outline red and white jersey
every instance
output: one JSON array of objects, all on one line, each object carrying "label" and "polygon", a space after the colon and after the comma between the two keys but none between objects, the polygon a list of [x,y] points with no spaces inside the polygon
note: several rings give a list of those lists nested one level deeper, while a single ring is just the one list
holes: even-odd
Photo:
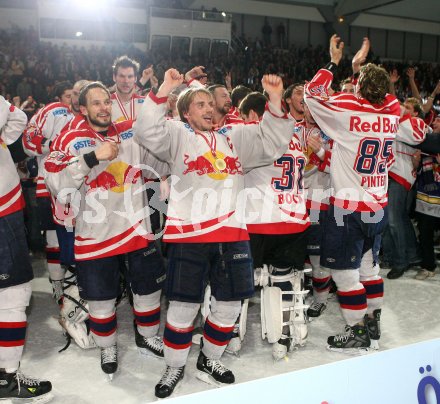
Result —
[{"label": "red and white jersey", "polygon": [[[158,161],[145,149],[133,141],[132,120],[114,124],[110,127],[106,136],[96,132],[87,124],[80,129],[63,132],[54,144],[54,149],[45,162],[46,174],[46,182],[51,192],[61,201],[69,200],[76,214],[74,251],[76,260],[86,260],[102,258],[130,252],[146,247],[150,236],[149,227],[149,214],[144,187],[144,174],[141,163],[153,168],[151,178],[159,177],[168,173],[167,165]],[[111,161],[100,161],[98,165],[91,168],[85,162],[84,155],[97,149],[104,142],[115,142],[119,144],[119,150],[117,158]]]},{"label": "red and white jersey", "polygon": [[232,105],[228,113],[229,115],[234,116],[239,119],[241,119],[241,115],[239,109],[237,107],[233,106]]},{"label": "red and white jersey", "polygon": [[160,159],[169,162],[172,176],[171,192],[169,197],[168,214],[165,228],[164,241],[183,243],[216,242],[229,242],[249,239],[245,222],[246,194],[244,187],[244,173],[252,169],[270,164],[282,155],[292,138],[294,122],[273,106],[268,107],[260,124],[254,125],[237,124],[225,126],[216,131],[197,132],[190,125],[183,122],[165,119],[167,98],[157,98],[151,91],[134,125],[136,141],[147,147]]},{"label": "red and white jersey", "polygon": [[26,126],[27,120],[26,114],[6,101],[4,97],[0,96],[0,170],[1,174],[0,187],[0,217],[8,215],[24,208],[24,199],[22,193],[19,176],[11,155],[7,146],[17,141],[21,135]]},{"label": "red and white jersey", "polygon": [[292,138],[287,149],[284,154],[270,165],[254,169],[245,174],[245,185],[249,192],[246,209],[248,232],[254,234],[289,234],[302,232],[311,224],[306,209],[304,186],[304,170],[307,164],[305,131],[297,124],[294,129]]},{"label": "red and white jersey", "polygon": [[321,139],[324,152],[324,158],[322,161],[308,146],[306,154],[308,159],[308,162],[305,168],[304,179],[304,186],[306,194],[306,203],[308,209],[317,210],[328,210],[330,185],[330,178],[329,171],[331,156],[331,149],[333,141],[316,126],[309,128],[306,127],[305,121],[301,121],[297,125],[304,133],[304,135],[307,140],[311,137],[317,137]]},{"label": "red and white jersey", "polygon": [[128,102],[123,102],[116,93],[111,93],[112,109],[112,122],[121,122],[127,120],[135,120],[138,114],[138,113],[144,102],[145,97],[137,94],[133,94],[131,98]]},{"label": "red and white jersey", "polygon": [[32,117],[27,126],[23,138],[23,145],[27,154],[33,156],[37,156],[38,170],[36,197],[51,197],[44,183],[44,166],[43,159],[49,154],[50,148],[50,144],[69,122],[73,118],[73,114],[68,106],[59,102],[55,102],[49,104],[40,110]]},{"label": "red and white jersey", "polygon": [[405,143],[398,141],[394,142],[393,146],[394,162],[389,171],[389,176],[394,180],[403,186],[409,191],[414,183],[416,178],[416,170],[413,166],[412,157],[417,150],[408,145],[416,145],[424,141],[429,128],[422,119],[416,117],[412,117],[408,114],[401,117],[399,128],[400,137]]},{"label": "red and white jersey", "polygon": [[398,100],[388,93],[382,105],[373,105],[364,99],[348,93],[337,93],[332,96],[328,96],[328,89],[334,76],[328,69],[320,69],[313,79],[305,87],[305,99],[314,119],[323,132],[335,141],[332,151],[330,170],[332,193],[329,201],[336,206],[352,211],[378,211],[387,205],[388,172],[387,163],[392,152],[392,144],[398,134],[400,113],[400,106]]},{"label": "red and white jersey", "polygon": [[[74,215],[75,214],[72,209],[70,203],[62,203],[58,201],[55,196],[51,194],[47,191],[48,194],[50,194],[51,202],[52,213],[54,222],[60,225],[64,225],[68,227],[72,227]],[[62,130],[60,134],[56,136],[52,142],[50,147],[50,151],[58,150],[62,150],[63,145],[60,143],[62,138],[60,138],[61,134],[68,131],[80,129],[87,127],[87,122],[82,114],[78,114],[70,121],[66,125]],[[42,177],[45,178],[46,174],[44,166],[45,161],[47,156],[43,161],[41,169]],[[46,185],[44,183],[44,189],[46,189]],[[39,186],[37,182],[37,187]]]}]

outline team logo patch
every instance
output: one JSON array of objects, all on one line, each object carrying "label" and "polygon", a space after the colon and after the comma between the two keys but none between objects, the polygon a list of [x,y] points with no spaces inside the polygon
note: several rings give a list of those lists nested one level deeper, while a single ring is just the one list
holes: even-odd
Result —
[{"label": "team logo patch", "polygon": [[317,85],[319,86],[310,87],[309,90],[310,94],[311,94],[314,96],[318,96],[322,99],[327,100],[329,97],[327,92],[327,88],[323,85]]},{"label": "team logo patch", "polygon": [[10,278],[10,275],[8,274],[0,274],[0,281],[2,281],[6,280]]}]

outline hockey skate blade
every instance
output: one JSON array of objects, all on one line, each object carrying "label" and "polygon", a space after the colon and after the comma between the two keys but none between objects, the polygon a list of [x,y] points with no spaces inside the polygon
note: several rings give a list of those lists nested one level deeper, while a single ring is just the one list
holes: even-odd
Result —
[{"label": "hockey skate blade", "polygon": [[234,351],[226,349],[225,348],[225,352],[228,354],[233,356],[237,358],[240,358],[240,351]]},{"label": "hockey skate blade", "polygon": [[196,378],[206,383],[215,387],[219,387],[224,386],[229,384],[219,382],[214,379],[211,375],[202,371],[197,371],[196,374]]},{"label": "hockey skate blade", "polygon": [[354,348],[336,348],[329,345],[326,346],[329,351],[341,353],[351,356],[360,356],[365,355],[369,353],[371,348],[370,347]]},{"label": "hockey skate blade", "polygon": [[105,374],[106,376],[106,381],[108,382],[112,382],[114,377],[114,373],[108,373],[110,374]]},{"label": "hockey skate blade", "polygon": [[370,345],[370,349],[373,350],[379,350],[379,341],[377,340],[371,340]]},{"label": "hockey skate blade", "polygon": [[165,358],[162,356],[157,355],[148,349],[146,348],[139,348],[138,346],[138,352],[143,356],[150,357],[156,359],[160,359],[158,360]]},{"label": "hockey skate blade", "polygon": [[54,397],[54,396],[51,391],[47,393],[37,397],[29,398],[11,398],[1,399],[1,403],[4,404],[26,404],[30,403],[35,404],[42,404],[50,402]]}]

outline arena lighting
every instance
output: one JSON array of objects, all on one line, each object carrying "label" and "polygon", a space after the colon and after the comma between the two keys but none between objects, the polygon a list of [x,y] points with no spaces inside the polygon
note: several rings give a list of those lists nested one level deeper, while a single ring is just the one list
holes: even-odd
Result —
[{"label": "arena lighting", "polygon": [[338,18],[338,22],[341,23],[345,22],[344,21],[344,17],[342,16],[341,16]]},{"label": "arena lighting", "polygon": [[224,17],[226,17],[226,13],[224,12],[223,12],[220,14]]},{"label": "arena lighting", "polygon": [[84,34],[83,33],[79,31],[78,32],[77,31],[75,35],[76,37],[80,37]]},{"label": "arena lighting", "polygon": [[88,0],[74,0],[73,2],[76,7],[87,9],[98,9],[101,7],[108,5],[111,1],[112,0],[92,0],[94,1]]}]

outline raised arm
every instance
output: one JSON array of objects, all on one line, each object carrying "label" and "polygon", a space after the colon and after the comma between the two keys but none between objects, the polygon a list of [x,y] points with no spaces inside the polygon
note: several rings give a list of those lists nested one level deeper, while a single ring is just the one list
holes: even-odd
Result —
[{"label": "raised arm", "polygon": [[[330,53],[331,61],[323,68],[318,71],[310,82],[305,85],[305,101],[316,122],[323,132],[333,139],[337,141],[341,134],[338,127],[339,123],[335,116],[335,111],[334,105],[338,104],[338,100],[342,97],[353,99],[354,95],[344,94],[333,97],[329,96],[329,89],[333,80],[333,74],[342,59],[344,44],[337,35],[333,35],[330,40]],[[339,107],[335,110],[341,110]]]},{"label": "raised arm", "polygon": [[248,125],[242,124],[233,126],[232,142],[246,172],[254,168],[270,164],[282,155],[286,150],[292,138],[295,121],[284,112],[282,110],[282,102],[283,86],[282,79],[275,75],[265,75],[262,80],[263,89],[268,93],[270,100],[266,106],[266,110],[260,123]]},{"label": "raised arm", "polygon": [[353,74],[355,75],[360,72],[361,67],[365,62],[370,49],[370,42],[368,38],[364,36],[362,44],[360,48],[355,55],[352,60],[352,66]]},{"label": "raised arm", "polygon": [[409,67],[406,71],[406,73],[408,77],[409,83],[411,90],[412,96],[417,99],[421,102],[422,100],[419,91],[415,82],[415,70],[413,67]]},{"label": "raised arm", "polygon": [[151,151],[158,159],[169,162],[171,158],[171,138],[170,129],[165,117],[166,112],[168,95],[176,88],[182,84],[184,79],[182,75],[175,69],[170,69],[165,72],[164,80],[155,96],[151,91],[147,96],[138,116],[136,121],[133,126],[136,142]]}]

